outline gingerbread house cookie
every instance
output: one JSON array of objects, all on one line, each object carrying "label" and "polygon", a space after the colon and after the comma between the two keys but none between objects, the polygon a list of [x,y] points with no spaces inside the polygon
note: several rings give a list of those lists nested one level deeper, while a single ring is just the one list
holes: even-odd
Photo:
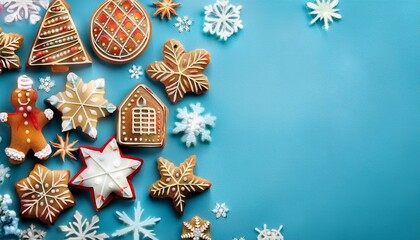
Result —
[{"label": "gingerbread house cookie", "polygon": [[165,145],[168,110],[164,104],[148,87],[143,84],[138,84],[123,101],[119,107],[119,111],[117,127],[117,142],[121,145],[136,147],[162,147]]}]

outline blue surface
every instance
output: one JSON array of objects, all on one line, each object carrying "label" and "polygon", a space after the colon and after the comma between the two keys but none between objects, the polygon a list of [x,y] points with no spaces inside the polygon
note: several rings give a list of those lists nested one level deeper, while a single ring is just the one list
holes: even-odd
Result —
[{"label": "blue surface", "polygon": [[[205,47],[212,54],[212,62],[206,71],[211,83],[211,91],[201,96],[190,95],[175,105],[169,102],[162,85],[144,77],[140,80],[157,93],[170,109],[169,130],[174,126],[176,108],[199,102],[218,118],[212,134],[214,142],[187,149],[180,141],[180,137],[169,134],[165,149],[125,149],[124,154],[144,158],[145,164],[134,180],[137,198],[145,209],[145,216],[158,216],[163,220],[154,228],[159,239],[179,239],[183,221],[197,215],[212,221],[212,235],[214,239],[230,239],[234,236],[244,236],[248,239],[256,239],[255,227],[262,228],[265,222],[272,229],[284,224],[283,234],[287,240],[326,239],[420,239],[420,233],[420,69],[420,20],[418,1],[342,1],[339,6],[344,19],[332,25],[329,32],[323,31],[320,25],[309,26],[310,18],[305,7],[306,0],[263,1],[233,0],[234,4],[242,4],[245,29],[225,43],[202,33],[203,7],[213,0],[200,1],[180,1],[183,5],[177,10],[180,16],[188,15],[194,22],[191,32],[180,34],[173,26],[175,20],[168,22],[153,17],[153,38],[147,51],[133,63],[144,66],[160,58],[163,43],[171,37],[180,40],[188,50]],[[157,157],[162,156],[178,164],[194,153],[198,159],[196,174],[211,181],[213,185],[211,190],[190,199],[183,217],[178,217],[169,201],[148,198],[148,187],[160,177],[156,168]],[[128,70],[132,64],[113,66],[100,61],[91,50],[88,39],[88,20],[101,1],[84,1],[68,0],[78,29],[93,58],[94,64],[74,71],[86,81],[105,76],[108,90],[106,96],[113,104],[119,104],[137,81],[129,77]],[[65,74],[50,74],[47,69],[28,70],[24,68],[20,71],[11,71],[0,76],[0,111],[13,111],[9,101],[9,94],[15,86],[15,79],[24,72],[35,79],[51,75],[58,85],[50,94],[64,90]],[[63,237],[57,226],[72,221],[76,209],[89,219],[95,212],[88,192],[73,189],[77,202],[75,207],[64,212],[54,226],[45,226],[36,221],[21,220],[22,229],[34,222],[48,232],[48,239],[58,239]],[[123,226],[114,215],[115,210],[126,211],[131,217],[134,201],[115,200],[98,214],[101,219],[101,229],[110,235],[115,230]],[[24,46],[18,52],[24,64],[37,29],[25,21],[2,26],[6,32],[17,32],[25,36]],[[11,193],[18,203],[12,183],[27,176],[35,161],[32,157],[21,165],[12,167],[13,177],[0,187],[0,193]],[[116,114],[99,122],[99,138],[95,143],[82,140],[79,144],[100,147],[115,131]],[[73,176],[81,166],[81,162],[68,160],[63,164],[58,157],[46,161],[46,166],[52,169],[70,169]],[[231,210],[227,219],[216,219],[210,211],[217,202],[226,202]],[[55,134],[60,132],[60,119],[58,117],[44,129],[48,139],[55,140]],[[9,128],[1,123],[2,149],[8,144]],[[142,1],[150,14],[155,10],[150,2]],[[81,131],[72,131],[72,140],[82,136]],[[0,162],[8,164],[6,157],[2,151]],[[50,95],[40,91],[40,100]],[[39,100],[38,107],[45,108],[44,104]]]}]

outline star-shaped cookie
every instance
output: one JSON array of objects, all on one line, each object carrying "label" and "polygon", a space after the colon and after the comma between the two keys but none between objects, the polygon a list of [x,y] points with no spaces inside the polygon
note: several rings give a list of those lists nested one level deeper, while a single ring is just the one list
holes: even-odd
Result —
[{"label": "star-shaped cookie", "polygon": [[174,164],[163,158],[158,158],[158,169],[162,178],[150,186],[149,192],[150,196],[158,198],[171,198],[174,206],[179,214],[182,215],[187,201],[187,194],[198,193],[204,191],[211,187],[211,183],[204,179],[194,175],[194,168],[196,164],[196,157],[194,154],[188,158],[177,168]]},{"label": "star-shaped cookie", "polygon": [[57,137],[59,141],[59,143],[57,143],[50,141],[51,145],[58,150],[51,156],[54,157],[60,155],[62,159],[63,162],[65,162],[65,160],[66,156],[67,156],[74,160],[77,160],[75,156],[74,156],[72,152],[79,150],[78,149],[74,147],[78,142],[78,140],[74,141],[71,143],[69,143],[69,132],[68,134],[67,132],[65,142],[63,139],[63,137],[62,137],[57,134]]},{"label": "star-shaped cookie", "polygon": [[183,229],[181,237],[181,239],[190,240],[211,240],[210,229],[210,225],[212,224],[208,221],[200,218],[201,217],[195,216],[188,222],[183,222]]},{"label": "star-shaped cookie", "polygon": [[182,99],[186,93],[191,92],[198,94],[202,94],[208,90],[210,86],[207,76],[202,73],[210,62],[210,54],[207,50],[201,49],[197,49],[187,53],[182,44],[178,40],[171,39],[166,42],[163,49],[164,60],[151,63],[147,68],[146,71],[149,77],[153,80],[162,82],[165,85],[167,94],[171,101],[175,103]]},{"label": "star-shaped cookie", "polygon": [[182,4],[176,3],[174,3],[173,0],[161,0],[161,2],[153,2],[153,3],[157,8],[157,9],[154,14],[155,15],[159,15],[159,13],[162,21],[165,17],[169,20],[171,20],[171,16],[173,15],[177,16],[177,14],[175,8],[179,7]]},{"label": "star-shaped cookie", "polygon": [[65,132],[78,127],[82,128],[82,131],[95,140],[97,136],[97,123],[99,118],[106,117],[108,116],[116,110],[116,106],[109,102],[104,98],[105,90],[105,80],[101,78],[93,80],[88,83],[84,83],[80,77],[73,73],[69,73],[67,77],[66,89],[64,91],[52,96],[45,101],[62,113],[62,131]]},{"label": "star-shaped cookie", "polygon": [[21,67],[19,56],[15,54],[15,51],[19,49],[21,46],[24,39],[21,35],[10,33],[4,33],[0,27],[0,74],[2,73],[3,69],[20,69]]},{"label": "star-shaped cookie", "polygon": [[125,156],[121,154],[120,150],[114,137],[112,137],[101,149],[90,147],[80,147],[79,149],[85,166],[76,174],[70,182],[70,185],[79,188],[89,190],[91,195],[94,206],[97,211],[104,207],[111,201],[114,196],[124,199],[135,199],[135,192],[131,180],[140,169],[143,164],[143,160],[138,158]]},{"label": "star-shaped cookie", "polygon": [[40,164],[36,164],[34,168],[30,173],[28,177],[21,180],[15,183],[16,190],[21,201],[21,205],[20,214],[26,218],[36,218],[45,223],[54,224],[58,217],[62,211],[75,205],[75,200],[72,194],[68,188],[68,182],[70,174],[70,171],[66,170],[62,171],[52,171]]}]

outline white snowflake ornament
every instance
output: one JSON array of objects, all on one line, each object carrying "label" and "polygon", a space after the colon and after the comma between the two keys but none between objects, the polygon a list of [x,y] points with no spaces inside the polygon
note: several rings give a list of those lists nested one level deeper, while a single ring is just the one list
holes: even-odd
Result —
[{"label": "white snowflake ornament", "polygon": [[19,239],[24,240],[43,240],[46,236],[47,233],[44,231],[40,230],[35,227],[35,225],[31,224],[29,228],[25,230],[22,231]]},{"label": "white snowflake ornament", "polygon": [[227,207],[225,203],[219,204],[220,203],[216,203],[216,207],[211,211],[216,215],[216,218],[224,217],[225,219],[227,216],[228,211],[229,213],[229,208]]},{"label": "white snowflake ornament", "polygon": [[312,15],[316,15],[315,16],[311,22],[311,24],[313,24],[319,20],[320,21],[324,21],[324,29],[327,30],[329,29],[329,22],[334,22],[333,18],[340,19],[342,18],[341,14],[338,13],[339,9],[334,8],[339,4],[339,0],[317,0],[314,2],[308,2],[307,5],[308,9],[309,8],[313,10],[309,13]]},{"label": "white snowflake ornament", "polygon": [[267,229],[267,225],[265,223],[264,225],[264,229],[261,230],[257,228],[254,229],[259,233],[257,240],[284,240],[284,238],[282,234],[280,233],[281,229],[282,231],[283,225],[279,225],[281,226],[277,229]]},{"label": "white snowflake ornament", "polygon": [[118,218],[128,226],[122,229],[118,230],[112,234],[112,237],[119,237],[127,234],[133,231],[133,240],[139,240],[141,235],[143,235],[143,239],[147,238],[153,240],[158,240],[153,230],[147,228],[152,227],[162,219],[149,216],[146,220],[141,220],[142,215],[144,211],[141,207],[140,202],[137,202],[137,206],[134,209],[134,219],[132,219],[124,212],[116,211]]},{"label": "white snowflake ornament", "polygon": [[95,215],[92,218],[90,223],[87,218],[82,220],[82,216],[77,210],[74,215],[74,219],[77,221],[67,223],[69,225],[60,225],[59,227],[61,231],[66,233],[65,238],[71,240],[100,240],[107,239],[110,237],[105,233],[98,233],[99,227],[96,223],[99,223],[99,217]]},{"label": "white snowflake ornament", "polygon": [[194,111],[189,112],[186,107],[177,109],[178,113],[176,117],[182,121],[180,122],[175,122],[175,127],[172,133],[177,134],[181,132],[185,132],[181,139],[181,141],[185,143],[188,148],[192,145],[196,145],[198,136],[201,135],[201,141],[211,141],[210,130],[207,130],[207,126],[214,127],[215,123],[216,117],[210,114],[202,115],[205,109],[201,106],[200,102],[196,104],[190,104],[190,108]]},{"label": "white snowflake ornament", "polygon": [[40,78],[40,80],[39,78],[40,84],[38,88],[39,90],[43,90],[48,93],[48,91],[49,93],[54,86],[55,88],[55,82],[50,78],[52,77],[48,76],[44,78]]},{"label": "white snowflake ornament", "polygon": [[189,16],[184,16],[183,18],[179,17],[178,16],[177,21],[174,25],[178,30],[180,33],[185,32],[189,32],[190,30],[190,26],[191,26],[193,22],[192,20],[187,17]]},{"label": "white snowflake ornament", "polygon": [[129,69],[130,76],[133,80],[133,78],[139,79],[144,74],[142,66],[133,65],[131,69]]},{"label": "white snowflake ornament", "polygon": [[205,21],[203,31],[208,32],[213,35],[217,35],[221,39],[225,41],[240,29],[244,28],[243,27],[243,23],[240,17],[241,5],[236,6],[229,3],[229,0],[217,0],[217,2],[212,5],[205,6]]},{"label": "white snowflake ornament", "polygon": [[10,168],[8,167],[6,167],[2,164],[0,164],[0,184],[4,182],[4,180],[10,177],[10,172],[9,174]]},{"label": "white snowflake ornament", "polygon": [[8,14],[4,17],[5,23],[10,23],[15,21],[19,21],[24,19],[29,20],[31,24],[35,24],[41,19],[40,12],[42,8],[47,9],[49,4],[49,0],[0,0],[0,5],[6,10]]}]

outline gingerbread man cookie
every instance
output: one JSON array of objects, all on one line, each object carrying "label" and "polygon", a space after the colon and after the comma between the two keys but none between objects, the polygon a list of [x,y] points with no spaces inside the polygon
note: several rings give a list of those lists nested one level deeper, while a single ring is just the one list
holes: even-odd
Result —
[{"label": "gingerbread man cookie", "polygon": [[44,160],[48,159],[52,151],[50,146],[47,142],[42,132],[43,127],[53,118],[54,114],[51,109],[47,109],[43,112],[35,106],[37,98],[37,92],[32,88],[33,82],[28,76],[24,75],[18,78],[17,83],[17,87],[13,92],[11,96],[11,103],[18,110],[14,113],[0,113],[0,121],[8,124],[11,128],[11,143],[9,147],[5,149],[6,154],[9,158],[10,163],[15,164],[21,164],[25,159],[26,155],[29,150],[33,150],[37,159]]}]

